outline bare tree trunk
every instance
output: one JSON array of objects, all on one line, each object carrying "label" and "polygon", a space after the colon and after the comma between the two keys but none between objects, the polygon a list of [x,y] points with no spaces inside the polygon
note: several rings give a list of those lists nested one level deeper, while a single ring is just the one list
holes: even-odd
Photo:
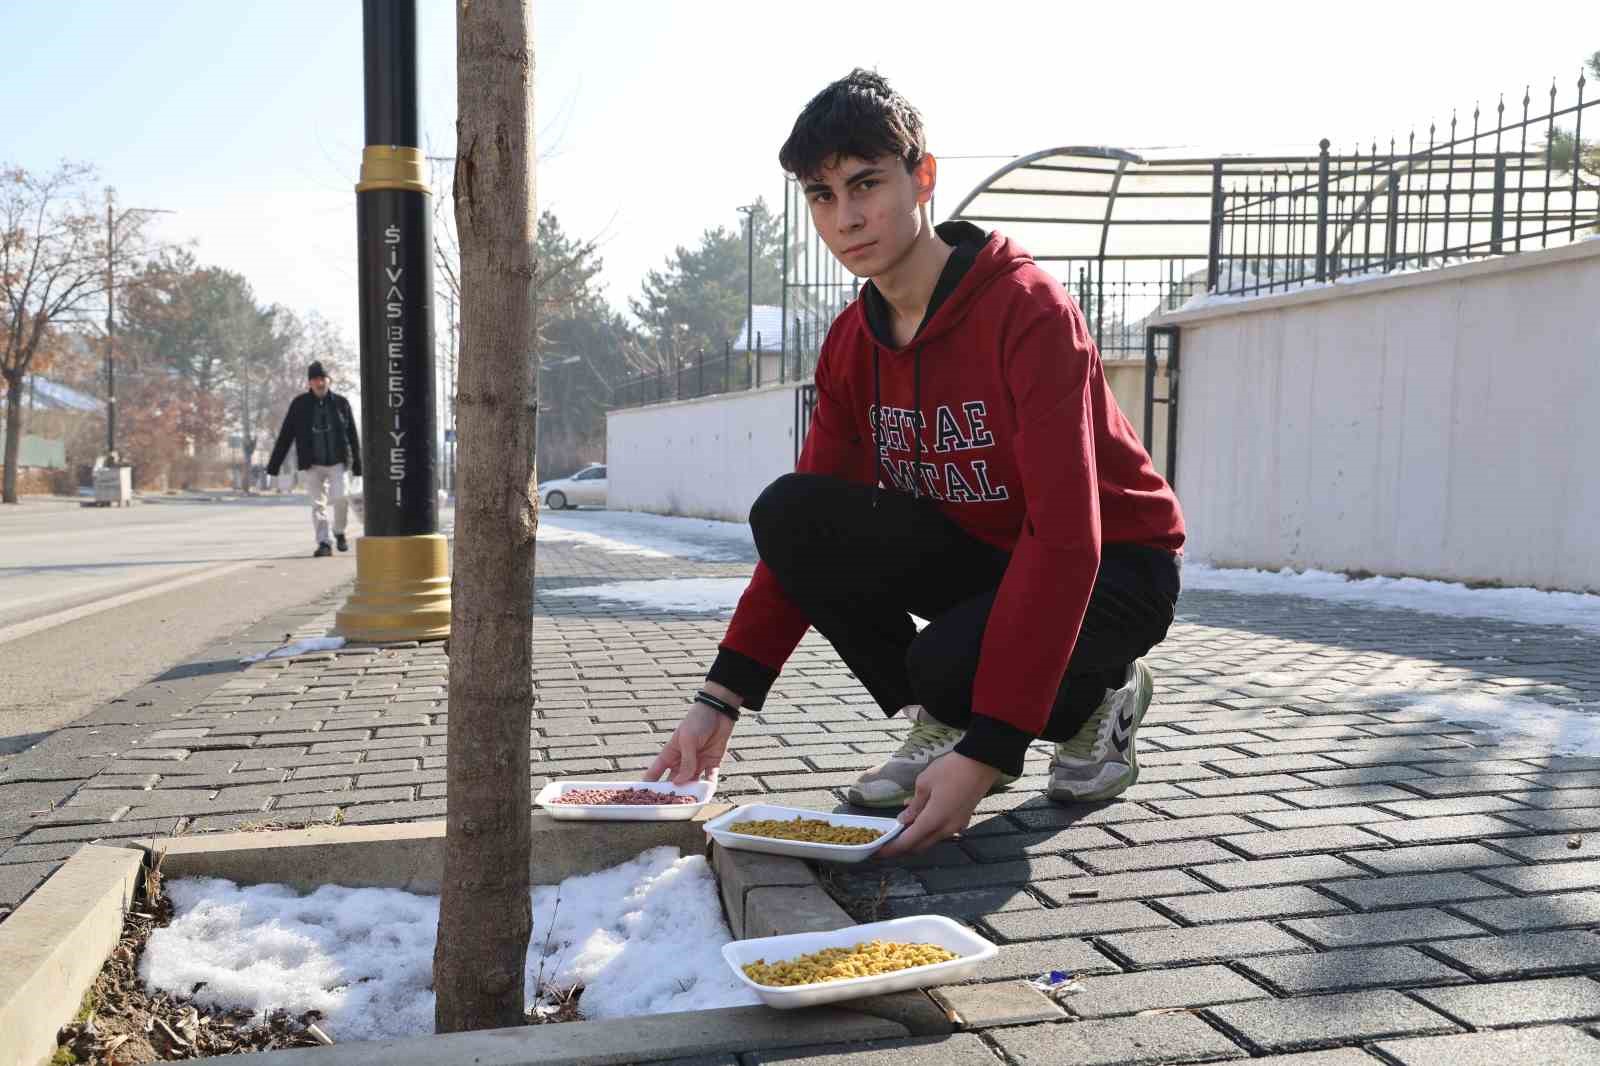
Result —
[{"label": "bare tree trunk", "polygon": [[3,479],[3,484],[0,488],[0,502],[18,504],[18,470],[20,457],[22,378],[20,374],[13,377],[9,372],[5,375],[8,386]]},{"label": "bare tree trunk", "polygon": [[458,391],[461,486],[457,505],[450,668],[446,851],[434,972],[437,1030],[444,1032],[523,1024],[524,965],[532,925],[528,870],[531,850],[530,749],[533,572],[536,513],[532,411],[536,410],[536,383],[530,368],[536,333],[534,289],[533,49],[530,0],[491,3],[458,0],[458,141],[454,196],[461,255],[463,343]]}]

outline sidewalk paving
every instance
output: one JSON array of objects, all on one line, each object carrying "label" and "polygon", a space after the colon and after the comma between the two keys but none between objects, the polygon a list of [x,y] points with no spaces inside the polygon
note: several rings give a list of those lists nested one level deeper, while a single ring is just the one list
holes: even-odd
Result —
[{"label": "sidewalk paving", "polygon": [[[939,912],[972,923],[1003,946],[980,983],[940,993],[964,1031],[936,1039],[740,1056],[741,1065],[1087,1063],[1111,1066],[1238,1059],[1309,1066],[1600,1063],[1600,759],[1552,755],[1527,741],[1495,739],[1427,710],[1426,697],[1484,691],[1567,705],[1600,701],[1600,636],[1571,629],[1402,612],[1303,599],[1200,591],[1183,596],[1178,626],[1153,655],[1157,700],[1140,735],[1142,779],[1116,803],[1066,808],[1041,798],[1049,752],[1038,745],[1016,787],[986,799],[968,833],[912,860],[828,871],[830,885],[858,918]],[[239,667],[239,655],[328,627],[343,594],[265,624],[0,764],[0,908],[13,906],[85,840],[333,818],[357,824],[443,815],[447,659],[440,645],[355,648]],[[682,712],[725,627],[725,615],[646,608],[558,591],[624,581],[748,577],[754,558],[703,563],[562,540],[538,547],[533,788],[550,776],[635,772],[650,762]],[[885,722],[824,641],[809,634],[760,713],[746,716],[732,742],[719,794],[834,808],[854,775],[897,745],[901,726]],[[1051,969],[1075,974],[1078,988],[1053,1002],[1027,983]]]}]

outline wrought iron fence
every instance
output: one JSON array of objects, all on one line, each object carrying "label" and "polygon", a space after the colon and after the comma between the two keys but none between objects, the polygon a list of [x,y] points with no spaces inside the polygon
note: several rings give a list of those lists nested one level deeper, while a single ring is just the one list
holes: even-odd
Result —
[{"label": "wrought iron fence", "polygon": [[1547,111],[1534,114],[1532,93],[1525,91],[1519,112],[1509,115],[1503,98],[1489,114],[1474,107],[1470,127],[1454,113],[1445,128],[1430,124],[1424,144],[1416,135],[1336,156],[1325,138],[1317,156],[1251,162],[1248,173],[1231,173],[1229,160],[1213,161],[1212,209],[1206,290],[1219,294],[1252,295],[1358,275],[1414,269],[1568,243],[1587,236],[1600,220],[1600,173],[1585,175],[1585,116],[1600,100],[1585,100],[1586,78],[1579,76],[1574,102],[1561,107],[1557,85],[1549,87]]}]

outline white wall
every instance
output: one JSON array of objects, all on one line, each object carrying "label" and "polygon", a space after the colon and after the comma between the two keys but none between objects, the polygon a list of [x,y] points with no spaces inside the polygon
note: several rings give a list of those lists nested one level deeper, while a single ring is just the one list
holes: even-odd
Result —
[{"label": "white wall", "polygon": [[751,391],[607,412],[608,506],[612,508],[745,522],[758,494],[777,477],[794,469],[795,383],[790,383]]},{"label": "white wall", "polygon": [[1552,250],[1176,313],[1162,320],[1182,327],[1177,486],[1189,525],[1191,557],[1223,565],[1354,570],[1600,592],[1600,279],[1600,239]]}]

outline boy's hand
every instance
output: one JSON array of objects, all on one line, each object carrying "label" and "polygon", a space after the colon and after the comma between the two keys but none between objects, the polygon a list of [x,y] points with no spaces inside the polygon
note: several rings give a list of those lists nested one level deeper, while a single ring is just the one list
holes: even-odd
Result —
[{"label": "boy's hand", "polygon": [[936,759],[918,776],[913,800],[899,816],[899,821],[907,827],[878,853],[882,859],[922,851],[959,832],[970,823],[975,808],[1002,774],[998,769],[951,751]]},{"label": "boy's hand", "polygon": [[695,703],[684,716],[665,748],[646,772],[645,781],[657,781],[666,773],[674,785],[687,784],[699,778],[708,776],[720,766],[735,723],[730,718],[704,703]]}]

